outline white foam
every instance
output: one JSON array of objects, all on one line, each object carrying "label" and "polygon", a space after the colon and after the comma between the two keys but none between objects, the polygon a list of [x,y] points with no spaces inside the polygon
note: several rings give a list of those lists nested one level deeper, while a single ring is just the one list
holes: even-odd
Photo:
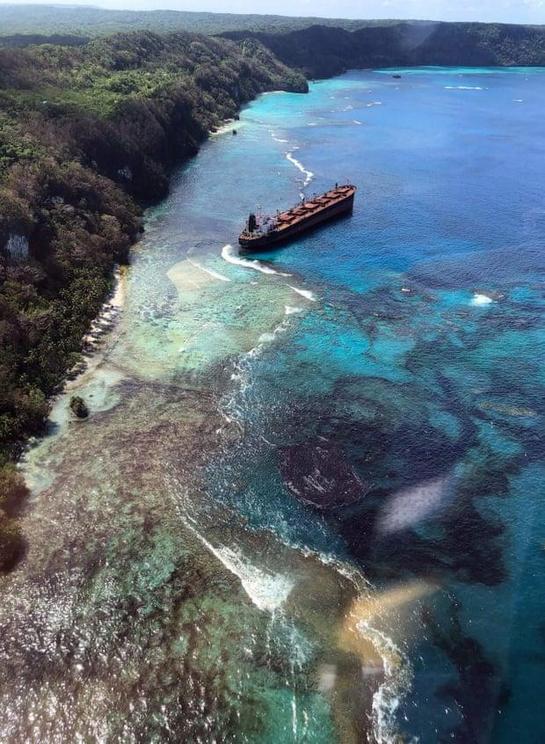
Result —
[{"label": "white foam", "polygon": [[362,122],[358,120],[353,120],[353,123],[357,125],[362,125]]},{"label": "white foam", "polygon": [[369,107],[379,106],[383,105],[381,101],[374,101],[367,104],[366,103],[366,107],[371,108]]},{"label": "white foam", "polygon": [[208,133],[211,138],[217,137],[223,135],[232,131],[235,126],[238,130],[244,126],[244,122],[233,119],[228,119],[219,127],[215,130]]},{"label": "white foam", "polygon": [[226,282],[230,282],[231,280],[218,272],[207,268],[196,262],[191,259],[188,259],[189,263],[190,263],[195,267],[200,270],[217,279]]},{"label": "white foam", "polygon": [[285,575],[266,572],[254,566],[247,561],[242,554],[225,546],[213,550],[216,556],[220,559],[224,566],[238,577],[245,591],[255,606],[264,611],[274,612],[284,605],[294,586],[294,582]]},{"label": "white foam", "polygon": [[372,709],[373,733],[376,741],[382,744],[392,744],[398,740],[398,735],[396,717],[400,704],[410,685],[410,669],[400,650],[389,637],[377,629],[372,627],[368,622],[362,621],[357,626],[359,631],[371,641],[380,654],[384,665],[385,680],[373,695]]},{"label": "white foam", "polygon": [[289,315],[296,314],[303,312],[303,308],[292,306],[286,305],[285,308],[285,315]]},{"label": "white foam", "polygon": [[300,295],[313,302],[316,302],[317,300],[316,296],[309,290],[302,289],[295,287],[291,285],[288,285],[292,290]]},{"label": "white foam", "polygon": [[475,293],[472,298],[470,304],[473,306],[485,306],[493,303],[493,299],[487,295],[480,293]]},{"label": "white foam", "polygon": [[455,90],[476,91],[482,91],[483,89],[482,87],[478,86],[466,86],[460,85],[462,86],[445,86],[446,91],[447,90]]},{"label": "white foam", "polygon": [[284,320],[271,332],[265,332],[258,337],[258,344],[246,353],[246,357],[255,357],[259,355],[263,349],[263,347],[273,342],[279,334],[283,333],[287,330],[288,322]]},{"label": "white foam", "polygon": [[222,249],[221,255],[223,259],[229,263],[258,271],[265,274],[271,274],[288,277],[290,274],[277,271],[255,259],[247,259],[235,254],[232,244],[226,244]]},{"label": "white foam", "polygon": [[[372,625],[369,619],[362,619],[356,625],[358,632],[372,644],[379,654],[383,663],[384,679],[377,691],[373,694],[372,709],[372,720],[374,740],[379,744],[393,744],[399,740],[396,715],[402,700],[406,695],[411,686],[412,672],[409,662],[401,650],[386,634]],[[369,589],[373,589],[368,580],[353,566],[341,562],[335,557],[306,549],[301,551],[305,555],[315,555],[325,565],[332,566],[340,574],[352,582],[358,592],[367,596]],[[324,665],[320,680],[322,692],[334,687],[336,672],[334,667]],[[362,674],[376,675],[377,671],[374,665],[368,668],[362,667]],[[411,739],[411,744],[416,744],[416,740]]]},{"label": "white foam", "polygon": [[523,103],[524,101],[524,99],[514,99],[514,102],[519,103]]},{"label": "white foam", "polygon": [[299,148],[295,148],[286,154],[286,158],[297,168],[298,168],[305,177],[304,184],[305,187],[309,185],[312,180],[314,176],[314,173],[306,169],[302,163],[293,156],[293,151]]},{"label": "white foam", "polygon": [[190,518],[185,518],[184,521],[186,525],[201,542],[230,572],[238,577],[244,590],[254,605],[263,611],[273,612],[281,608],[288,598],[294,586],[294,582],[283,574],[270,573],[254,566],[246,560],[241,551],[236,551],[226,546],[214,547],[195,527]]},{"label": "white foam", "polygon": [[279,143],[288,143],[288,140],[283,138],[279,138],[274,131],[275,130],[271,130],[270,133],[273,140]]}]

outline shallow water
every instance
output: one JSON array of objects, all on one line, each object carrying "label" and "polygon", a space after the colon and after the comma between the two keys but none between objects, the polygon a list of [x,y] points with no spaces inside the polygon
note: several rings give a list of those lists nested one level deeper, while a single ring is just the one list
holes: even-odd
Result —
[{"label": "shallow water", "polygon": [[[542,364],[545,349],[542,239],[545,225],[542,120],[544,70],[428,69],[358,73],[311,85],[311,95],[266,94],[243,111],[238,136],[218,135],[175,177],[171,197],[148,214],[145,240],[134,250],[120,319],[88,373],[70,386],[89,400],[92,416],[84,423],[69,420],[64,396],[55,405],[51,434],[29,452],[23,467],[35,494],[23,520],[29,548],[24,564],[2,582],[0,659],[1,739],[6,740],[66,740],[294,742],[389,741],[532,742],[545,738],[539,691],[543,672],[545,535]],[[275,209],[346,178],[360,185],[354,215],[274,253],[239,258],[234,247],[242,216],[257,206]]]}]

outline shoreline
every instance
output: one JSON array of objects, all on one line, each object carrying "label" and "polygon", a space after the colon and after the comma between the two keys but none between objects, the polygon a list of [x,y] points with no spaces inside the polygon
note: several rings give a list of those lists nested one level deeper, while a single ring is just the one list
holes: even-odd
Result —
[{"label": "shoreline", "polygon": [[[9,477],[29,438],[45,431],[52,398],[84,365],[74,366],[86,343],[92,346],[95,340],[97,315],[107,297],[114,263],[125,263],[140,235],[143,209],[169,194],[176,169],[196,154],[214,126],[222,123],[264,90],[280,88],[303,92],[309,88],[303,75],[283,66],[266,47],[251,47],[252,67],[245,67],[245,54],[235,42],[196,35],[214,63],[205,82],[195,72],[199,54],[192,44],[182,48],[174,36],[141,32],[103,39],[104,53],[99,61],[89,47],[52,47],[65,50],[57,62],[40,58],[36,47],[28,46],[13,57],[11,88],[14,101],[26,88],[23,71],[33,69],[36,89],[44,80],[51,89],[51,101],[28,100],[28,112],[47,119],[52,128],[47,136],[39,125],[29,134],[31,156],[17,157],[7,165],[2,180],[6,205],[0,224],[6,255],[5,274],[23,285],[24,291],[18,293],[4,282],[6,338],[17,338],[20,320],[28,311],[22,341],[11,345],[6,386],[5,424],[0,453],[2,478]],[[166,72],[173,82],[158,96],[153,85],[137,98],[128,90],[103,93],[113,65],[109,51],[139,56],[133,74],[138,81],[163,78]],[[62,255],[67,270],[55,273],[55,263],[47,260],[58,245],[73,246]],[[58,117],[49,117],[49,108],[69,102],[65,119],[71,126],[58,125]],[[21,272],[18,267],[36,246],[37,271]],[[240,84],[226,88],[223,62],[239,80]],[[16,116],[13,138],[18,142],[18,128],[25,123]],[[84,74],[85,84],[80,86],[78,73]],[[178,61],[177,69],[172,70],[172,56]],[[204,95],[212,90],[223,95]]]},{"label": "shoreline", "polygon": [[[234,423],[226,426],[217,405],[218,389],[212,396],[207,376],[205,389],[196,388],[181,400],[176,384],[128,380],[116,406],[82,423],[73,421],[73,431],[59,429],[49,441],[42,442],[37,464],[43,478],[45,465],[51,477],[34,490],[33,508],[25,513],[23,525],[30,536],[29,553],[19,569],[0,580],[7,607],[0,611],[0,617],[18,608],[18,596],[25,596],[29,583],[46,586],[51,575],[69,587],[75,603],[87,585],[89,571],[95,583],[106,569],[93,553],[93,542],[107,546],[122,527],[125,509],[138,509],[149,520],[159,509],[161,528],[177,535],[176,542],[185,545],[190,535],[194,537],[191,553],[224,582],[231,581],[233,596],[241,598],[237,618],[242,613],[249,627],[273,628],[279,617],[290,623],[310,623],[312,640],[324,649],[328,662],[304,667],[305,674],[316,675],[316,683],[331,704],[334,719],[346,742],[359,741],[361,698],[348,707],[337,701],[337,694],[357,686],[371,710],[373,696],[379,693],[384,680],[382,663],[372,643],[362,637],[355,651],[349,638],[355,631],[352,623],[344,636],[339,630],[360,598],[354,580],[318,555],[309,555],[267,533],[248,531],[237,513],[216,505],[206,496],[199,473],[213,453],[232,446],[232,439],[242,434]],[[167,492],[176,494],[174,499],[158,497],[148,485],[150,473],[159,484],[165,447],[175,470],[168,468]],[[161,438],[161,457],[145,465],[136,457],[125,458],[124,451],[140,453],[150,440]],[[109,478],[100,475],[100,484],[93,473],[107,454]],[[123,467],[121,481],[111,456],[112,447],[118,448]],[[156,409],[152,399],[159,387],[169,404]],[[78,676],[69,659],[63,661],[68,680]],[[40,613],[52,612],[51,598],[46,591]],[[97,373],[98,364],[74,381],[76,385]],[[366,663],[367,677],[361,681],[357,658]],[[114,489],[106,488],[96,507],[97,493],[109,479]],[[22,611],[22,629],[34,621]],[[138,562],[137,546],[131,548],[130,561]],[[228,541],[218,535],[218,525],[227,530]],[[208,589],[197,585],[198,596],[207,597]],[[127,619],[124,626],[130,636],[132,620]],[[179,463],[179,448],[185,452],[184,463]],[[315,617],[315,607],[324,607],[319,617]],[[238,382],[225,379],[226,389]],[[55,555],[67,556],[58,564]],[[170,431],[164,440],[167,422]]]},{"label": "shoreline", "polygon": [[[242,529],[238,535],[240,527],[231,528],[238,536],[238,541],[243,544],[249,540],[251,545],[259,540],[259,553],[262,548],[262,541],[269,542],[281,551],[281,555],[285,557],[285,564],[280,559],[279,574],[282,566],[300,566],[300,571],[304,579],[300,577],[298,584],[296,618],[302,613],[306,616],[307,605],[323,602],[323,582],[311,580],[322,576],[330,585],[330,591],[340,600],[342,594],[343,599],[337,610],[336,621],[328,629],[321,627],[322,619],[317,629],[323,642],[331,633],[338,634],[334,643],[328,641],[326,645],[334,662],[335,674],[334,690],[350,689],[356,683],[368,702],[367,708],[371,711],[372,703],[380,693],[389,679],[386,673],[388,667],[373,641],[356,627],[354,611],[349,608],[358,606],[362,599],[357,593],[355,585],[350,589],[346,587],[341,591],[341,583],[344,587],[345,574],[335,566],[330,565],[320,556],[308,557],[297,547],[284,545],[278,536],[271,537],[259,532],[249,538]],[[33,489],[40,503],[37,513],[29,515],[28,522],[42,535],[41,517],[52,519],[63,513],[62,507],[56,508],[56,504],[62,504],[63,495],[58,496],[54,487],[55,483],[61,483],[64,477],[73,488],[79,472],[83,472],[85,478],[89,478],[87,468],[92,472],[93,463],[92,450],[97,447],[101,454],[101,460],[105,449],[100,446],[101,438],[95,439],[93,432],[98,426],[98,431],[108,427],[108,419],[113,418],[118,421],[123,411],[127,411],[127,422],[131,423],[128,414],[132,409],[131,397],[135,396],[145,409],[147,382],[142,379],[134,386],[134,380],[129,382],[130,395],[122,394],[119,402],[114,408],[119,407],[119,412],[109,408],[103,416],[96,417],[96,426],[92,419],[86,424],[73,421],[75,436],[71,441],[78,459],[78,469],[73,472],[69,462],[61,462],[65,469],[61,468],[54,475],[50,482],[44,482]],[[93,343],[89,353],[93,362],[83,370],[72,380],[65,381],[63,389],[59,395],[59,405],[73,389],[79,389],[86,377],[93,378],[104,359],[104,353],[100,348],[100,340],[115,331],[116,323],[109,324],[112,304],[116,306],[122,305],[127,268],[118,279],[112,297],[105,303],[96,320],[99,333],[97,338],[92,338]],[[256,576],[261,582],[259,571],[263,571],[257,567],[258,574],[249,574],[246,564],[235,558],[226,546],[220,551],[216,548],[211,551],[209,546],[213,545],[206,532],[199,540],[206,549],[207,555],[211,552],[223,565],[227,571],[237,577],[252,602],[261,611],[269,611],[267,606],[260,607],[260,603],[264,602],[263,595],[264,588],[257,587],[257,596],[252,596]],[[200,391],[195,388],[193,400],[196,406],[194,415],[201,418],[205,410],[206,430],[210,437],[210,427],[216,428],[216,435],[210,439],[211,448],[205,448],[199,457],[210,456],[214,448],[220,447],[220,442],[216,441],[219,433],[225,440],[224,446],[228,446],[232,437],[237,435],[237,425],[225,427],[225,422],[220,422],[209,406],[211,402],[208,398],[210,391]],[[177,448],[180,440],[185,443],[185,452],[196,452],[197,445],[202,447],[199,431],[195,431],[186,423],[187,409],[184,405],[184,417],[175,427]],[[359,741],[354,726],[359,710],[353,710],[350,714],[336,703],[334,696],[333,708],[337,710],[334,717],[340,729],[346,732],[345,741]],[[365,682],[360,681],[357,671],[358,667],[349,664],[349,670],[345,669],[347,659],[353,660],[352,656],[359,658],[367,670]],[[186,288],[187,277],[180,275],[180,268],[177,264],[168,271],[176,270],[169,278],[175,285],[177,281],[181,288]],[[53,450],[53,464],[63,446],[58,447],[59,439],[71,435],[60,430],[57,437],[52,440],[54,450],[57,445],[57,456]],[[315,301],[314,296],[309,296],[311,290],[302,290],[286,284],[289,291],[295,292],[311,301]],[[130,473],[135,473],[134,482],[138,482],[140,475],[141,465],[136,462],[127,466]],[[319,671],[321,684],[328,690],[330,668]],[[180,476],[180,484],[186,490],[195,481],[184,472],[187,480]],[[208,277],[207,283],[216,280],[222,283],[226,278],[221,279],[205,268],[204,272]],[[42,571],[39,555],[32,558],[35,570]],[[295,606],[296,599],[295,595],[289,600],[287,594],[285,600],[286,607]],[[223,516],[221,520],[229,523],[237,519],[237,514]],[[283,301],[281,305],[283,315],[297,314],[287,312],[286,307],[292,307]],[[91,452],[86,452],[86,448],[77,442],[81,440],[90,444]],[[208,522],[210,516],[206,515],[207,530],[215,534]],[[196,267],[191,260],[187,259],[190,264],[199,271],[204,271],[202,266]],[[14,577],[15,583],[24,579],[25,567],[22,576]],[[106,327],[101,328],[100,320],[105,315]],[[126,436],[134,437],[138,442],[139,431]],[[142,422],[144,429],[153,422]],[[39,550],[39,546],[31,545],[32,551]],[[327,607],[327,615],[331,617],[332,609]],[[268,586],[268,572],[265,576],[265,586]],[[123,383],[123,378],[119,378],[115,384]],[[79,501],[80,508],[84,508],[84,501]],[[150,391],[153,391],[153,383],[149,383]],[[253,355],[253,346],[247,354]],[[70,492],[66,491],[64,498],[68,498]],[[353,636],[359,634],[355,644]],[[163,385],[162,381],[157,381],[157,386]],[[197,292],[201,291],[201,286],[197,286]],[[192,520],[195,512],[190,511]],[[93,488],[93,478],[89,482]],[[267,571],[272,567],[267,563]],[[169,401],[172,393],[168,392]],[[276,557],[272,565],[278,561]],[[51,498],[52,504],[47,503]],[[194,529],[188,525],[190,531]],[[107,438],[101,441],[108,442]]]},{"label": "shoreline", "polygon": [[[79,348],[75,353],[88,358],[79,360],[76,364],[65,370],[61,378],[46,400],[48,411],[47,417],[43,419],[39,433],[35,434],[28,433],[17,441],[13,441],[14,453],[7,461],[6,467],[19,471],[21,461],[29,450],[43,437],[47,437],[50,424],[50,416],[58,396],[62,394],[68,384],[75,382],[93,363],[93,357],[97,343],[107,332],[110,327],[111,316],[116,314],[115,298],[119,285],[116,279],[116,273],[120,275],[130,269],[132,252],[143,239],[144,226],[141,231],[131,240],[128,250],[128,262],[121,264],[114,264],[110,275],[114,280],[114,287],[103,297],[101,308],[89,325],[86,332],[81,336]],[[162,202],[171,192],[172,184],[177,171],[199,154],[200,149],[207,141],[225,134],[230,131],[230,122],[236,121],[234,117],[223,121],[216,132],[208,131],[205,136],[196,146],[196,152],[186,152],[169,167],[167,193],[161,198]],[[261,91],[251,99],[237,104],[236,115],[260,96],[271,91]],[[21,511],[27,498],[19,495],[13,513]],[[20,482],[15,482],[13,493],[25,490]],[[107,308],[110,296],[113,303],[111,308]],[[17,563],[9,569],[10,570],[16,567]]]}]

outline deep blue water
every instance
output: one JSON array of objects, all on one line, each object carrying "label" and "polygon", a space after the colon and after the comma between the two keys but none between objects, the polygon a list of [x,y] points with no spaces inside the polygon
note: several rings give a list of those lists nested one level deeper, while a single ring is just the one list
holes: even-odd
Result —
[{"label": "deep blue water", "polygon": [[[311,95],[267,94],[244,110],[237,138],[227,135],[211,143],[181,176],[192,197],[188,210],[202,227],[204,213],[210,214],[210,243],[204,238],[199,249],[210,257],[219,254],[218,235],[234,245],[243,214],[258,206],[272,210],[293,204],[302,188],[308,194],[325,190],[335,181],[349,180],[360,187],[353,216],[258,259],[295,276],[285,281],[314,292],[316,303],[299,297],[302,311],[239,372],[245,382],[227,404],[244,420],[244,441],[210,466],[209,479],[213,494],[243,514],[254,528],[268,528],[288,543],[334,555],[357,565],[379,591],[420,582],[429,587],[424,599],[396,610],[393,632],[411,663],[413,681],[396,714],[399,730],[424,742],[537,742],[545,740],[545,718],[541,709],[545,659],[545,453],[543,440],[545,331],[544,303],[545,157],[543,130],[545,70],[403,69],[401,81],[391,78],[392,71],[354,72],[311,86]],[[308,478],[321,472],[337,504],[317,511],[295,495],[296,489],[310,500],[320,495]],[[313,178],[304,188],[305,175],[285,156],[290,153]],[[358,499],[350,498],[356,476],[362,485]],[[201,168],[211,176],[202,185]]]}]

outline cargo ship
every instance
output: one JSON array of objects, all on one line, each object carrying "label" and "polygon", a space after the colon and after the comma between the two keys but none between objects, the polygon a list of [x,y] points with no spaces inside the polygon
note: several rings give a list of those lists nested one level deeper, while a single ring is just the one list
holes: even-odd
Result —
[{"label": "cargo ship", "polygon": [[258,216],[250,214],[244,230],[239,237],[239,243],[242,248],[249,251],[260,250],[288,241],[313,228],[325,222],[352,212],[355,193],[357,189],[354,185],[349,184],[335,187],[321,196],[314,197],[309,200],[303,200],[296,206],[284,212],[279,212],[274,216]]}]

